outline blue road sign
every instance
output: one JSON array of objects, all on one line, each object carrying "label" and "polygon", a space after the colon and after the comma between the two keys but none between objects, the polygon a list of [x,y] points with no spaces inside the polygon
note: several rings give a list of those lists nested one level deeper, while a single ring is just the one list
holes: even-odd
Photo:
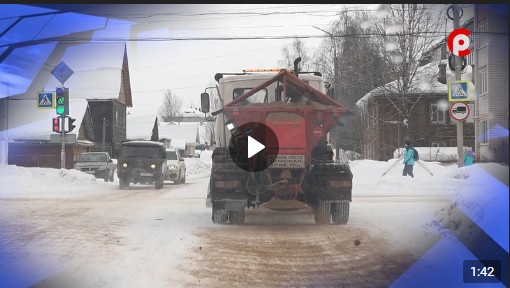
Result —
[{"label": "blue road sign", "polygon": [[53,92],[38,92],[36,101],[37,99],[36,107],[39,108],[53,108],[55,107],[54,102],[54,96]]},{"label": "blue road sign", "polygon": [[69,66],[64,63],[66,62],[61,61],[51,72],[52,75],[63,84],[74,72]]},{"label": "blue road sign", "polygon": [[468,93],[469,86],[469,82],[467,81],[462,81],[458,80],[460,81],[449,81],[448,83],[449,101],[452,102],[462,102],[466,101],[468,102],[470,101]]}]

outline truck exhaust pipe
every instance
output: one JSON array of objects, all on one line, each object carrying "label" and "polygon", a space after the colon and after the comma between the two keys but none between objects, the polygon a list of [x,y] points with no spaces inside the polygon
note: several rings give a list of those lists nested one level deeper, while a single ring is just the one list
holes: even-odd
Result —
[{"label": "truck exhaust pipe", "polygon": [[297,77],[299,73],[299,62],[302,60],[301,57],[299,57],[295,59],[294,62],[294,73]]}]

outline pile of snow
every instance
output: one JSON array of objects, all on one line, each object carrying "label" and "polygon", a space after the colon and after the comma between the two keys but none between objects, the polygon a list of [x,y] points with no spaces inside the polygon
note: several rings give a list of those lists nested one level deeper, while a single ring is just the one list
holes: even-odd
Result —
[{"label": "pile of snow", "polygon": [[185,160],[187,175],[190,179],[196,178],[209,177],[210,175],[212,163],[211,154],[212,156],[212,151],[205,150],[200,152],[200,158],[184,158]]},{"label": "pile of snow", "polygon": [[87,174],[81,171],[70,169],[40,168],[38,167],[22,167],[14,165],[0,165],[0,177],[2,185],[0,189],[0,197],[59,197],[67,195],[88,195],[100,193],[104,193],[106,187],[100,183],[105,181],[101,179],[96,179],[94,175]]},{"label": "pile of snow", "polygon": [[205,163],[211,165],[212,165],[212,155],[213,151],[211,150],[205,150],[201,152],[200,156],[200,160]]}]

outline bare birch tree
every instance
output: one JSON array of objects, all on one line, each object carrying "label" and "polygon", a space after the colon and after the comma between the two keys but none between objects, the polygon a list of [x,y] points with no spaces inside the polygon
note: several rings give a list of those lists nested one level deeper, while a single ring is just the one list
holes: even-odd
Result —
[{"label": "bare birch tree", "polygon": [[177,120],[177,119],[180,115],[181,110],[182,106],[182,102],[181,98],[177,97],[173,92],[167,89],[165,92],[165,96],[164,97],[163,102],[159,109],[159,113],[165,122],[169,122]]},{"label": "bare birch tree", "polygon": [[[316,53],[317,65],[324,74],[326,79],[335,89],[335,97],[342,105],[351,110],[354,114],[343,118],[344,127],[335,127],[331,132],[330,136],[334,147],[339,149],[350,150],[361,153],[361,121],[356,105],[356,101],[373,89],[385,83],[387,70],[385,63],[382,56],[381,49],[374,36],[376,30],[367,20],[373,17],[370,13],[361,9],[352,10],[346,9],[339,12],[339,18],[332,25],[328,37],[324,40],[321,52]],[[336,68],[333,60],[337,55]]]},{"label": "bare birch tree", "polygon": [[282,57],[283,59],[279,61],[278,65],[289,68],[294,68],[294,60],[299,57],[301,57],[301,60],[299,64],[302,71],[313,71],[314,67],[313,59],[310,56],[307,49],[304,44],[303,41],[298,38],[296,38],[291,44],[287,46],[282,49]]},{"label": "bare birch tree", "polygon": [[440,11],[433,9],[431,5],[425,4],[389,4],[381,6],[379,13],[382,24],[378,26],[378,41],[380,46],[385,48],[382,52],[391,76],[383,87],[385,96],[395,109],[398,117],[402,122],[405,133],[405,138],[409,138],[413,130],[408,121],[412,115],[413,109],[423,95],[418,92],[420,83],[417,72],[421,62],[426,57],[426,53],[441,39],[441,32],[444,28],[444,22]]}]

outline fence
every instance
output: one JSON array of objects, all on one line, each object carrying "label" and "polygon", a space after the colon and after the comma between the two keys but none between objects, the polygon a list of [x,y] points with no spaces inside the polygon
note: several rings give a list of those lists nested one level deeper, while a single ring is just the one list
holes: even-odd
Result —
[{"label": "fence", "polygon": [[8,165],[15,165],[25,167],[31,167],[54,168],[60,168],[61,164],[61,154],[55,155],[41,155],[43,154],[35,155],[34,154],[28,155],[10,154],[8,157]]}]

